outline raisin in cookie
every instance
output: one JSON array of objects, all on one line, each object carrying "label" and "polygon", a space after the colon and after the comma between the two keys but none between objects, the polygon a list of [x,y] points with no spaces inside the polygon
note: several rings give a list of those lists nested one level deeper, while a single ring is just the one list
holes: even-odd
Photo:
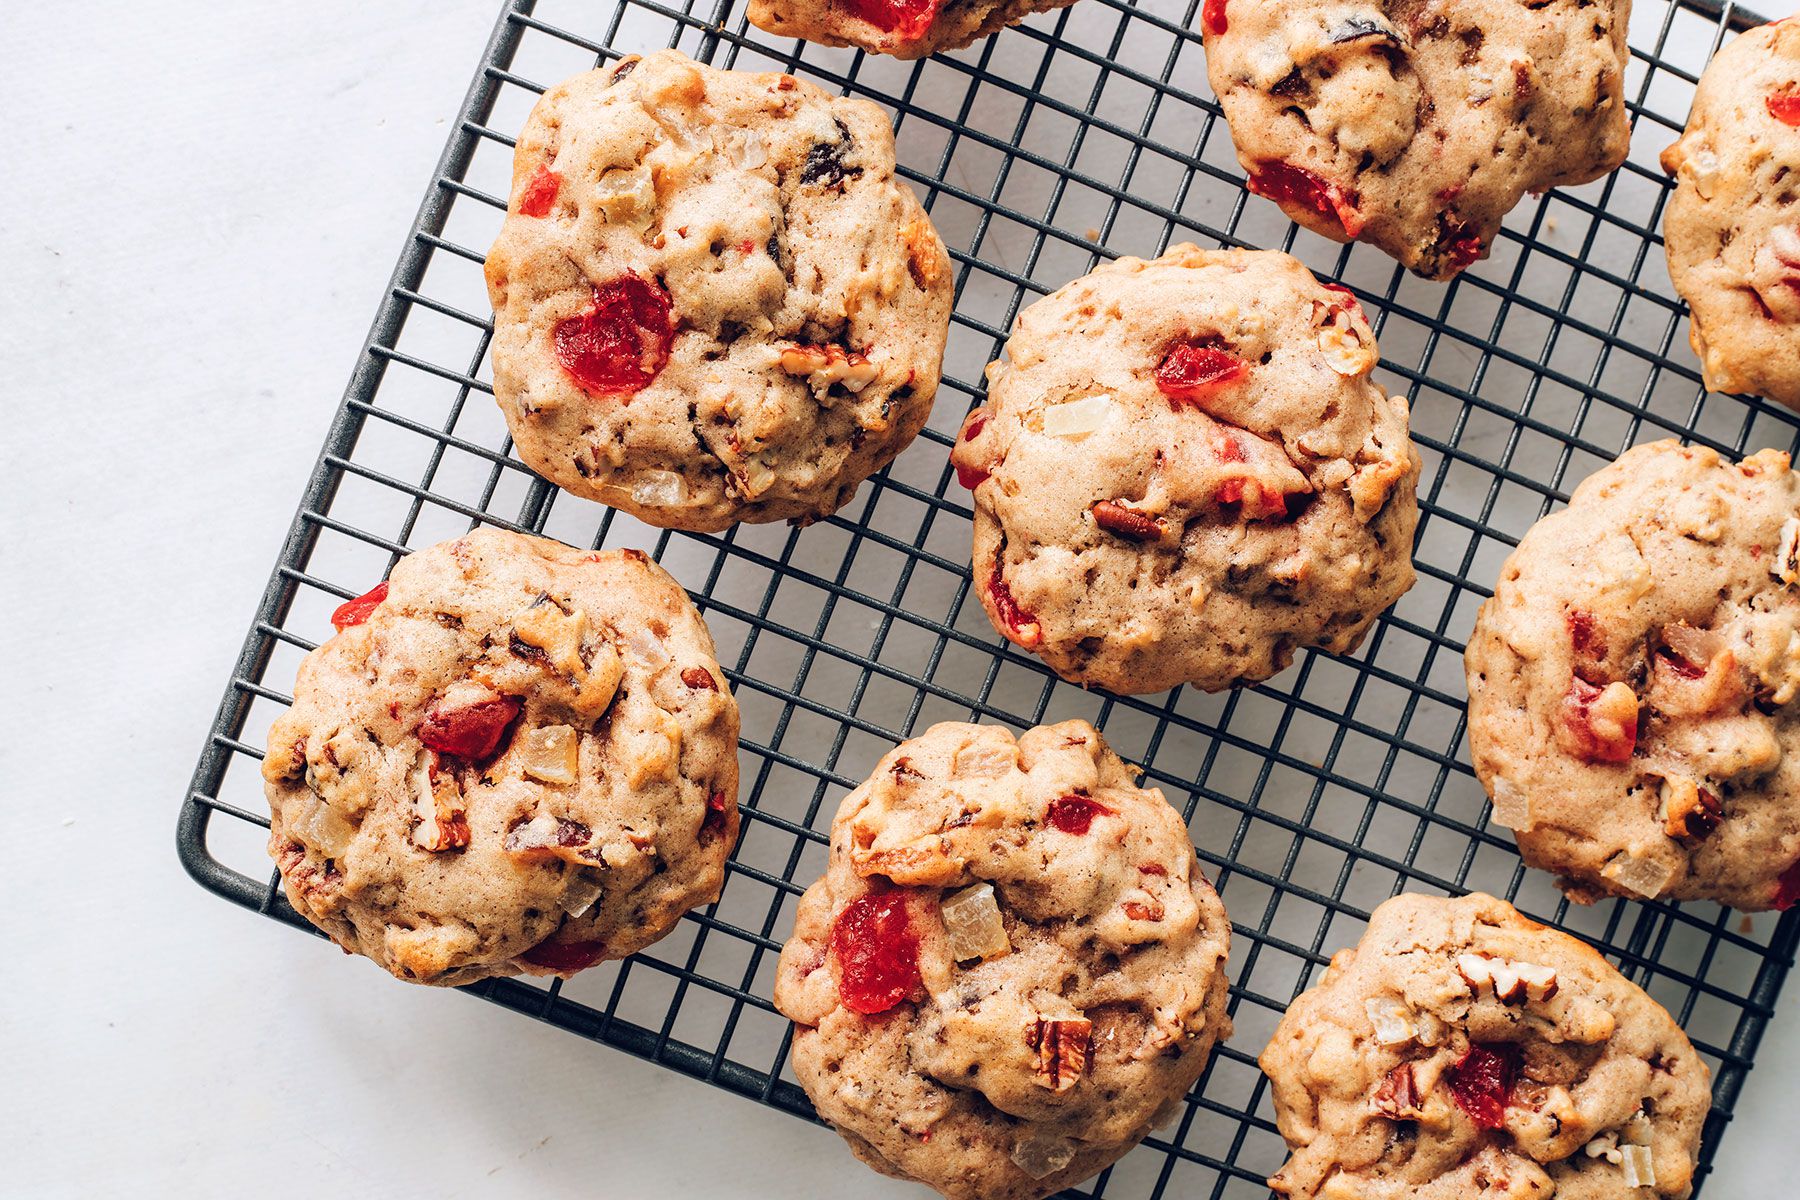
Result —
[{"label": "raisin in cookie", "polygon": [[1479,893],[1452,900],[1409,893],[1377,907],[1358,946],[1337,953],[1319,982],[1292,1003],[1259,1061],[1272,1083],[1278,1125],[1293,1155],[1268,1183],[1279,1195],[1334,1200],[1542,1200],[1605,1200],[1688,1196],[1710,1095],[1708,1070],[1668,1013],[1584,942],[1526,919],[1505,902]]},{"label": "raisin in cookie", "polygon": [[1744,909],[1786,908],[1800,893],[1800,628],[1800,481],[1786,454],[1767,449],[1734,465],[1710,450],[1664,441],[1633,449],[1577,487],[1567,508],[1535,524],[1503,567],[1494,597],[1482,606],[1468,645],[1469,735],[1474,767],[1494,798],[1495,819],[1514,828],[1525,861],[1563,876],[1562,886],[1580,901],[1602,894],[1715,900]]},{"label": "raisin in cookie", "polygon": [[701,617],[677,583],[639,551],[580,552],[544,539],[483,529],[410,555],[394,568],[390,581],[333,616],[340,631],[302,662],[292,707],[273,724],[263,770],[273,817],[270,844],[293,906],[347,950],[367,955],[403,980],[458,985],[494,975],[568,973],[639,950],[664,935],[687,909],[717,898],[736,829],[738,715]]},{"label": "raisin in cookie", "polygon": [[1186,825],[1157,790],[1135,787],[1132,773],[1087,722],[1071,721],[1014,736],[998,727],[945,723],[896,748],[843,803],[832,825],[830,868],[804,895],[777,973],[774,1003],[795,1022],[791,1065],[813,1102],[863,1160],[884,1173],[923,1182],[955,1200],[1028,1200],[1071,1185],[1115,1161],[1176,1109],[1228,1028],[1225,964],[1230,931],[1223,906],[1196,864]]},{"label": "raisin in cookie", "polygon": [[1800,198],[1800,24],[1784,22],[1747,31],[1720,51],[1701,76],[1684,135],[1663,153],[1662,165],[1677,181],[1665,218],[1665,239],[1672,282],[1690,307],[1690,341],[1702,364],[1708,389],[1761,395],[1800,408],[1800,218],[1793,204]]},{"label": "raisin in cookie", "polygon": [[485,270],[495,316],[494,389],[522,459],[557,485],[662,527],[719,531],[735,521],[809,520],[831,513],[912,440],[925,421],[938,386],[953,284],[944,247],[911,190],[896,178],[892,128],[880,108],[863,100],[833,97],[790,76],[718,70],[667,50],[575,77],[544,94],[516,145],[511,204]]},{"label": "raisin in cookie", "polygon": [[1329,238],[1370,242],[1425,278],[1448,279],[1487,254],[1505,216],[1526,193],[1593,180],[1620,166],[1627,154],[1630,128],[1622,93],[1630,0],[1287,0],[1281,3],[1208,0],[1202,22],[1209,79],[1223,107],[1251,191],[1277,201],[1290,218]]},{"label": "raisin in cookie", "polygon": [[1055,10],[1072,4],[1075,0],[750,0],[747,15],[751,23],[772,34],[795,37],[824,45],[858,47],[871,53],[886,54],[902,59],[917,59],[939,51],[959,49],[1016,23],[1035,12]]},{"label": "raisin in cookie", "polygon": [[990,365],[988,402],[968,417],[952,456],[961,480],[974,491],[975,586],[994,627],[1070,681],[1123,693],[1155,692],[1186,682],[1211,690],[1266,678],[1287,666],[1297,645],[1352,651],[1378,614],[1411,586],[1418,460],[1408,437],[1408,407],[1369,378],[1377,359],[1374,335],[1350,292],[1321,284],[1290,255],[1264,251],[1206,251],[1180,244],[1156,261],[1121,258],[1023,311],[1007,347],[1008,361]]}]

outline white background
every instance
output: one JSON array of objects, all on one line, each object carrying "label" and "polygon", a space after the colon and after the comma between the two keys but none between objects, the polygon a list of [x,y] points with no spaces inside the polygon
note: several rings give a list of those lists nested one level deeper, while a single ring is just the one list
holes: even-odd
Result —
[{"label": "white background", "polygon": [[[293,5],[153,3],[7,4],[0,11],[0,250],[0,412],[0,620],[14,665],[0,674],[0,919],[7,965],[0,992],[0,1195],[43,1196],[924,1196],[863,1170],[832,1134],[455,993],[400,986],[375,969],[202,893],[174,858],[173,819],[214,706],[496,10],[494,0],[314,0]],[[1762,1048],[1709,1193],[1723,1198],[1791,1196],[1800,998],[1790,995]]]}]

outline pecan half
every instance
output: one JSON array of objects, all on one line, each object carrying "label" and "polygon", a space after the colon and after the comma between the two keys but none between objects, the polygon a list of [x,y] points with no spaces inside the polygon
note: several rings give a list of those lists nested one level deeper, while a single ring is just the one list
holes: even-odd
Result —
[{"label": "pecan half", "polygon": [[1164,528],[1160,521],[1115,501],[1103,500],[1093,505],[1091,510],[1097,524],[1103,529],[1125,539],[1137,542],[1156,541],[1163,537]]},{"label": "pecan half", "polygon": [[1034,1078],[1037,1083],[1059,1094],[1074,1086],[1087,1067],[1092,1023],[1086,1018],[1039,1018],[1026,1032],[1027,1043],[1038,1050],[1039,1062]]}]

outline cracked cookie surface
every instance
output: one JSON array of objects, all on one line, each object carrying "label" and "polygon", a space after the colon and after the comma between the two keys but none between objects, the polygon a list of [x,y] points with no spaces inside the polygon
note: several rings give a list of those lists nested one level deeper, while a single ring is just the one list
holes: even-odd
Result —
[{"label": "cracked cookie surface", "polygon": [[1277,201],[1291,219],[1331,239],[1369,241],[1424,277],[1446,280],[1487,255],[1506,215],[1526,193],[1587,182],[1618,168],[1627,155],[1630,133],[1622,91],[1630,0],[1301,0],[1279,3],[1208,0],[1202,22],[1209,81],[1219,97],[1251,190]]},{"label": "cracked cookie surface", "polygon": [[1024,310],[1007,345],[1007,360],[990,366],[988,400],[966,420],[951,459],[974,496],[973,558],[976,592],[996,629],[1071,681],[1123,693],[1155,692],[1187,682],[1209,690],[1269,677],[1288,665],[1296,646],[1352,651],[1376,617],[1411,585],[1418,459],[1407,434],[1407,403],[1374,384],[1375,338],[1352,294],[1319,282],[1292,256],[1270,251],[1207,251],[1180,244],[1155,261],[1126,258],[1100,268]]},{"label": "cracked cookie surface", "polygon": [[833,97],[788,75],[719,70],[666,50],[578,76],[550,90],[536,105],[516,146],[510,207],[485,269],[495,319],[493,384],[521,459],[557,485],[662,527],[718,531],[737,521],[808,520],[831,514],[911,441],[927,419],[939,379],[954,286],[943,244],[910,188],[896,178],[892,127],[882,110],[865,100]]},{"label": "cracked cookie surface", "polygon": [[1753,28],[1722,48],[1700,78],[1685,132],[1662,156],[1662,165],[1677,181],[1663,224],[1670,272],[1676,290],[1690,306],[1690,343],[1701,361],[1709,390],[1757,394],[1800,408],[1800,223],[1793,206],[1800,197],[1800,24],[1785,22]]},{"label": "cracked cookie surface", "polygon": [[896,748],[844,802],[833,821],[829,868],[803,897],[777,972],[774,1002],[795,1024],[790,1063],[817,1108],[862,1159],[884,1173],[923,1182],[955,1200],[1028,1200],[1068,1187],[1114,1161],[1175,1111],[1230,1025],[1225,1011],[1229,925],[1220,900],[1198,868],[1186,825],[1157,790],[1134,787],[1133,775],[1087,722],[1071,721],[1014,736],[1000,727],[945,723]]},{"label": "cracked cookie surface", "polygon": [[796,37],[822,45],[858,47],[869,52],[905,59],[921,58],[940,51],[960,49],[1020,21],[1033,13],[1067,7],[1075,0],[750,0],[746,15],[752,24],[774,35]]},{"label": "cracked cookie surface", "polygon": [[1742,909],[1786,908],[1800,893],[1800,604],[1800,480],[1784,453],[1767,449],[1735,465],[1710,450],[1663,441],[1632,449],[1577,487],[1567,508],[1535,524],[1505,563],[1494,597],[1483,605],[1468,645],[1469,737],[1474,767],[1494,800],[1496,821],[1513,827],[1525,862],[1559,874],[1564,889],[1581,901],[1603,894],[1716,900]]},{"label": "cracked cookie surface", "polygon": [[1688,1196],[1711,1092],[1707,1068],[1669,1014],[1588,945],[1531,921],[1504,902],[1479,893],[1455,900],[1406,893],[1379,906],[1358,946],[1337,953],[1320,981],[1291,1004],[1259,1061],[1271,1081],[1277,1121],[1292,1157],[1269,1183],[1278,1195],[1336,1200],[1542,1200],[1606,1200]]},{"label": "cracked cookie surface", "polygon": [[458,985],[497,975],[564,974],[632,953],[663,936],[688,908],[716,899],[737,830],[737,712],[700,615],[676,581],[638,550],[584,552],[544,539],[486,529],[413,553],[394,567],[390,580],[333,616],[340,630],[301,663],[292,707],[273,724],[262,773],[273,818],[269,845],[293,906],[348,951],[364,954],[403,980]]}]

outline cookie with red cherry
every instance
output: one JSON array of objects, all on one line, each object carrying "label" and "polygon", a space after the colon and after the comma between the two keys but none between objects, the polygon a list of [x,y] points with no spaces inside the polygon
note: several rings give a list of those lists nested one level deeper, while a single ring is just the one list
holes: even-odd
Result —
[{"label": "cookie with red cherry", "polygon": [[1300,1198],[1373,1197],[1601,1200],[1689,1196],[1710,1095],[1709,1070],[1670,1015],[1586,943],[1527,919],[1502,900],[1478,893],[1455,899],[1403,893],[1376,908],[1357,947],[1338,952],[1316,984],[1292,1002],[1259,1061],[1271,1082],[1277,1122],[1292,1156],[1268,1182],[1277,1195]]},{"label": "cookie with red cherry", "polygon": [[583,552],[546,539],[487,529],[416,552],[395,565],[389,580],[335,613],[336,633],[302,661],[291,707],[273,723],[262,770],[272,818],[269,847],[293,906],[347,951],[365,955],[405,981],[454,986],[501,974],[569,975],[597,962],[626,956],[664,936],[687,909],[717,899],[736,830],[738,712],[699,614],[679,584],[639,550]]},{"label": "cookie with red cherry", "polygon": [[1525,862],[1558,874],[1564,890],[1582,902],[1607,894],[1644,898],[1709,899],[1748,911],[1789,907],[1800,898],[1800,480],[1786,453],[1767,449],[1734,464],[1712,450],[1667,440],[1634,448],[1578,485],[1566,508],[1534,524],[1504,565],[1494,596],[1481,607],[1465,655],[1470,696],[1468,726],[1473,765],[1493,798],[1495,820],[1513,828]]},{"label": "cookie with red cherry", "polygon": [[1690,309],[1689,339],[1702,364],[1705,384],[1710,390],[1754,394],[1800,408],[1800,220],[1794,209],[1800,171],[1800,23],[1784,21],[1746,31],[1721,49],[1700,77],[1684,134],[1661,155],[1662,166],[1676,180],[1663,225],[1671,280]]},{"label": "cookie with red cherry", "polygon": [[1251,191],[1276,201],[1292,220],[1332,239],[1368,241],[1427,279],[1449,279],[1488,254],[1506,215],[1526,193],[1592,181],[1620,166],[1629,150],[1628,118],[1623,93],[1630,0],[1319,0],[1206,0],[1201,21],[1210,84],[1219,98]]},{"label": "cookie with red cherry", "polygon": [[1002,727],[942,723],[896,748],[842,804],[832,825],[830,867],[803,896],[777,971],[774,1002],[795,1024],[790,1064],[821,1116],[836,1126],[856,1155],[883,1173],[924,1183],[953,1200],[1037,1200],[1099,1172],[1176,1113],[1218,1041],[1228,1036],[1226,960],[1230,931],[1224,907],[1199,869],[1185,822],[1157,790],[1137,787],[1133,774],[1086,721],[1070,721],[1014,736]]},{"label": "cookie with red cherry", "polygon": [[1068,7],[1075,0],[750,0],[746,15],[752,24],[776,36],[795,37],[823,45],[856,48],[909,60],[964,47],[1017,23],[1033,13]]},{"label": "cookie with red cherry", "polygon": [[1349,653],[1381,613],[1411,586],[1418,459],[1408,436],[1408,405],[1375,383],[1376,338],[1352,293],[1319,281],[1291,255],[1267,251],[1207,251],[1184,243],[1152,262],[1130,257],[1105,265],[1024,310],[1000,362],[990,366],[987,401],[967,418],[951,457],[962,483],[974,491],[973,586],[996,630],[1072,682],[1120,693],[1151,693],[1186,683],[1210,690],[1268,678],[1286,667],[1300,646]]},{"label": "cookie with red cherry", "polygon": [[718,531],[737,521],[808,521],[830,514],[912,440],[926,420],[939,382],[953,289],[947,252],[911,189],[896,177],[892,126],[882,110],[865,100],[836,97],[789,75],[716,70],[670,49],[579,75],[549,90],[535,106],[517,143],[509,209],[485,266],[494,315],[494,390],[521,459],[558,486],[665,528]]}]

